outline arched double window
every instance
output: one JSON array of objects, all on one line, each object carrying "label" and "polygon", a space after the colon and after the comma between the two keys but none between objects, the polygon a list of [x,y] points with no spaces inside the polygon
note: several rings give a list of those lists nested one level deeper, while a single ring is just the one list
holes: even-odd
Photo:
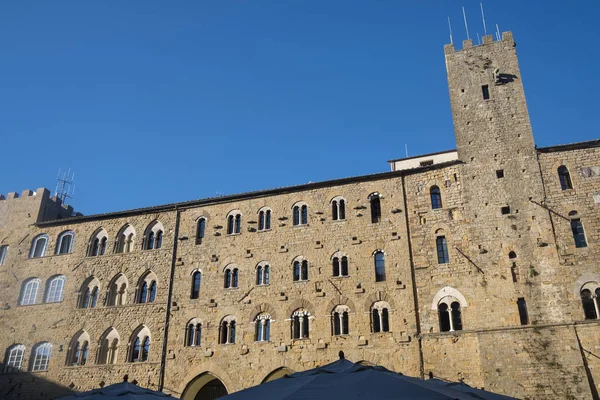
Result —
[{"label": "arched double window", "polygon": [[46,288],[45,303],[61,302],[63,300],[64,286],[66,279],[67,278],[63,275],[51,277],[46,284]]},{"label": "arched double window", "polygon": [[196,245],[201,244],[204,238],[206,229],[206,225],[207,221],[206,217],[200,217],[197,222],[196,229]]},{"label": "arched double window", "polygon": [[99,292],[99,285],[100,283],[97,278],[92,276],[85,281],[80,290],[80,296],[78,304],[78,308],[96,308]]},{"label": "arched double window", "polygon": [[338,252],[332,256],[332,273],[333,277],[346,277],[349,275],[348,258],[347,256],[343,254]]},{"label": "arched double window", "polygon": [[270,281],[270,268],[269,264],[265,262],[262,262],[257,265],[256,270],[256,285],[269,285]]},{"label": "arched double window", "polygon": [[577,248],[587,247],[587,242],[585,233],[583,225],[577,211],[570,211],[569,214],[571,228],[574,241]]},{"label": "arched double window", "polygon": [[126,224],[120,231],[117,236],[117,241],[116,239],[114,251],[116,253],[128,253],[134,250],[134,245],[136,233],[132,225]]},{"label": "arched double window", "polygon": [[138,286],[138,292],[136,297],[137,303],[150,303],[154,302],[156,298],[157,288],[157,280],[156,276],[153,272],[149,271],[141,277]]},{"label": "arched double window", "polygon": [[332,335],[336,336],[349,334],[349,308],[344,305],[338,305],[332,312],[331,319],[332,317]]},{"label": "arched double window", "polygon": [[430,188],[430,193],[431,205],[432,209],[438,209],[442,208],[442,199],[440,190],[438,186],[435,185]]},{"label": "arched double window", "polygon": [[309,325],[309,320],[310,314],[307,310],[299,309],[294,311],[291,317],[291,335],[293,339],[305,339],[309,338],[309,331],[310,333]]},{"label": "arched double window", "polygon": [[32,352],[30,364],[30,371],[47,371],[48,369],[52,351],[52,345],[47,342],[42,342],[37,344],[33,347]]},{"label": "arched double window", "polygon": [[308,281],[308,260],[301,257],[297,257],[293,262],[293,281]]},{"label": "arched double window", "polygon": [[39,278],[29,278],[22,283],[21,292],[19,301],[19,305],[31,305],[37,303],[37,298],[40,282]]},{"label": "arched double window", "polygon": [[229,265],[225,268],[224,273],[224,288],[237,288],[238,286],[239,272],[238,268],[234,265]]},{"label": "arched double window", "polygon": [[202,330],[202,323],[198,318],[194,318],[188,322],[186,326],[185,338],[185,346],[191,347],[196,346],[201,346]]},{"label": "arched double window", "polygon": [[96,364],[115,364],[117,361],[118,348],[120,340],[120,337],[116,329],[111,327],[103,334],[99,342],[99,347]]},{"label": "arched double window", "polygon": [[241,212],[237,211],[231,211],[228,216],[227,219],[227,233],[231,235],[234,234],[240,234],[241,232],[241,226],[242,216]]},{"label": "arched double window", "polygon": [[126,304],[127,300],[127,294],[128,282],[126,277],[122,274],[119,274],[114,277],[109,285],[106,300],[106,306],[118,306]]},{"label": "arched double window", "polygon": [[332,210],[332,219],[335,220],[345,220],[345,207],[346,203],[345,199],[340,196],[333,198],[331,202]]},{"label": "arched double window", "polygon": [[371,216],[371,223],[376,223],[380,222],[381,218],[381,196],[378,192],[374,192],[368,196],[369,204],[370,202]]},{"label": "arched double window", "polygon": [[74,236],[75,236],[74,232],[69,230],[62,233],[58,236],[56,248],[54,253],[58,255],[61,254],[68,254],[72,253],[72,250],[74,242]]},{"label": "arched double window", "polygon": [[21,370],[23,362],[25,350],[26,350],[25,346],[21,344],[17,344],[12,346],[8,348],[6,352],[5,362],[5,366],[4,373],[15,372]]},{"label": "arched double window", "polygon": [[562,191],[566,190],[571,189],[573,188],[571,179],[569,171],[567,167],[563,165],[559,166],[557,171]]},{"label": "arched double window", "polygon": [[66,366],[82,366],[86,364],[89,350],[89,344],[90,342],[89,335],[84,331],[75,335],[71,341],[67,354],[67,359]]},{"label": "arched double window", "polygon": [[97,256],[104,255],[106,251],[108,238],[106,231],[102,228],[99,228],[92,236],[89,242],[87,255],[91,257],[92,256]]},{"label": "arched double window", "polygon": [[600,293],[600,284],[597,282],[589,282],[582,286],[580,293],[584,314],[585,319],[599,319],[600,315],[599,301]]},{"label": "arched double window", "polygon": [[271,228],[271,210],[268,208],[264,207],[259,210],[258,215],[258,230],[261,231],[270,230]]},{"label": "arched double window", "polygon": [[443,229],[438,229],[436,232],[436,248],[438,264],[445,264],[450,262],[448,250],[446,237]]},{"label": "arched double window", "polygon": [[130,362],[143,362],[148,361],[149,354],[150,348],[150,332],[148,328],[144,326],[140,326],[133,334],[130,340],[130,352],[128,360]]},{"label": "arched double window", "polygon": [[40,234],[35,237],[32,241],[31,250],[30,248],[29,258],[37,258],[45,256],[48,243],[48,234]]},{"label": "arched double window", "polygon": [[375,271],[375,282],[381,282],[386,280],[385,261],[385,256],[383,250],[376,250],[373,254],[374,263]]},{"label": "arched double window", "polygon": [[438,310],[440,329],[441,332],[454,331],[463,330],[461,305],[458,299],[452,296],[448,296],[441,299],[438,304]]},{"label": "arched double window", "polygon": [[199,298],[201,283],[202,275],[201,271],[197,270],[192,273],[191,278],[191,289],[190,298],[193,299],[197,299]]},{"label": "arched double window", "polygon": [[371,306],[371,327],[373,333],[385,332],[389,332],[390,330],[389,315],[390,307],[388,303],[383,301],[378,301]]},{"label": "arched double window", "polygon": [[143,249],[147,250],[154,249],[160,249],[162,246],[163,235],[164,229],[162,225],[159,221],[154,221],[148,226],[144,235],[143,245]]},{"label": "arched double window", "polygon": [[307,204],[299,202],[300,203],[296,203],[293,207],[293,225],[295,226],[304,225],[308,224],[308,208]]},{"label": "arched double window", "polygon": [[236,339],[236,318],[230,315],[223,318],[220,324],[219,337],[219,344],[234,344]]},{"label": "arched double window", "polygon": [[255,327],[255,341],[262,342],[266,342],[270,341],[270,334],[271,316],[266,313],[261,313],[255,317],[254,321]]}]

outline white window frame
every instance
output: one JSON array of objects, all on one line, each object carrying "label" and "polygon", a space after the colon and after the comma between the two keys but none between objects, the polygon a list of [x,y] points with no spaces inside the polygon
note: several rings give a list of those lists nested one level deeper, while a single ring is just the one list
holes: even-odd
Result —
[{"label": "white window frame", "polygon": [[[19,305],[25,306],[30,305],[37,304],[37,297],[41,280],[37,278],[30,278],[23,282],[21,293],[21,296],[19,300]],[[35,287],[35,289],[32,288]]]},{"label": "white window frame", "polygon": [[48,280],[45,298],[45,303],[54,303],[63,301],[64,290],[64,286],[66,282],[66,276],[62,275],[52,277]]},{"label": "white window frame", "polygon": [[48,342],[43,342],[38,344],[33,348],[32,352],[33,360],[31,366],[31,372],[42,371],[47,371],[49,366],[50,361],[52,352],[52,344]]},{"label": "white window frame", "polygon": [[22,370],[24,357],[25,352],[26,348],[23,344],[18,344],[12,346],[8,348],[7,353],[7,358],[5,362],[6,363],[5,368],[5,373]]},{"label": "white window frame", "polygon": [[[272,323],[272,319],[269,313],[261,313],[256,316],[254,320],[255,327],[254,338],[255,342],[270,342],[270,328]],[[268,320],[269,326],[269,338],[265,339],[266,333],[267,333],[266,326]],[[260,338],[257,337],[257,332],[260,332]],[[258,324],[258,327],[255,325]]]},{"label": "white window frame", "polygon": [[[342,196],[337,196],[330,200],[330,204],[333,208],[333,203],[336,202],[335,207],[336,205],[337,213],[337,218],[334,219],[333,213],[332,216],[332,220],[335,221],[345,221],[346,219],[346,212],[347,200]],[[344,218],[340,218],[340,201],[344,201]]]},{"label": "white window frame", "polygon": [[[57,245],[55,250],[55,254],[57,255],[66,254],[70,254],[72,253],[73,245],[74,247],[75,233],[71,230],[67,230],[69,231],[62,232],[59,236],[57,241]],[[61,252],[62,245],[63,241],[68,235],[70,237],[70,241],[69,246],[66,252]]]},{"label": "white window frame", "polygon": [[[35,237],[32,241],[31,250],[30,248],[29,258],[40,258],[45,256],[46,254],[47,249],[49,240],[49,236],[46,234],[40,234]],[[41,254],[37,256],[35,255],[37,246],[39,241],[43,239],[45,242],[42,248],[41,253]]]}]

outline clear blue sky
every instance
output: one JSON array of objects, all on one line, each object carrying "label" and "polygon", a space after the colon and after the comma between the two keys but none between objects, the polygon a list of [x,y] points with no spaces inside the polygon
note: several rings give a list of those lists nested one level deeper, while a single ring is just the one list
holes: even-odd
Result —
[{"label": "clear blue sky", "polygon": [[[448,40],[447,16],[451,17],[456,44],[465,39],[461,5],[466,8],[471,36],[483,33],[478,1],[407,0],[399,1],[104,1],[4,1],[0,2],[0,127],[1,149],[0,193],[44,186],[54,190],[59,167],[76,170],[76,197],[71,204],[85,214],[98,213],[343,177],[388,171],[387,159],[403,157],[405,143],[411,155],[455,148],[442,47]],[[600,1],[498,0],[484,2],[488,29],[498,23],[501,31],[514,31],[536,143],[543,146],[598,138]]]}]

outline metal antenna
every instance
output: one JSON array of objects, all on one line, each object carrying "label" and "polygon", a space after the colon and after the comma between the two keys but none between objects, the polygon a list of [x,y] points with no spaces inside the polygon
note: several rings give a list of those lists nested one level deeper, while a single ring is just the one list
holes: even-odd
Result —
[{"label": "metal antenna", "polygon": [[408,158],[408,148],[406,143],[405,145],[405,150],[406,158]]},{"label": "metal antenna", "polygon": [[502,40],[501,39],[500,32],[498,26],[498,24],[496,24],[496,36],[498,41]]},{"label": "metal antenna", "polygon": [[484,29],[484,33],[487,37],[487,32],[485,19],[483,5],[484,4],[480,3],[481,12],[483,24]]},{"label": "metal antenna", "polygon": [[57,177],[57,184],[55,192],[55,196],[60,199],[63,204],[66,204],[67,200],[74,197],[74,181],[75,173],[69,169],[65,172],[61,174],[61,169],[59,169]]},{"label": "metal antenna", "polygon": [[450,37],[450,43],[453,44],[453,38],[451,26],[450,18],[448,15],[448,22]]},{"label": "metal antenna", "polygon": [[466,32],[467,34],[467,39],[470,39],[470,35],[469,34],[467,22],[466,15],[465,11],[464,6],[462,8],[464,20]]},{"label": "metal antenna", "polygon": [[482,44],[481,43],[479,34],[477,31],[476,36],[477,34],[478,45]]}]

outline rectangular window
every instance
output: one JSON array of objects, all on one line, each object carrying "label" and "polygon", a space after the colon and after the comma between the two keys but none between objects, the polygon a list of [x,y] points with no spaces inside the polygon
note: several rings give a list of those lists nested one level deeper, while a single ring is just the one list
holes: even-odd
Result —
[{"label": "rectangular window", "polygon": [[487,85],[483,85],[482,88],[482,92],[483,98],[484,100],[488,100],[490,99],[489,86]]},{"label": "rectangular window", "polygon": [[438,264],[444,264],[449,262],[449,256],[447,246],[447,242],[445,236],[438,236],[436,239],[436,246],[437,250]]},{"label": "rectangular window", "polygon": [[529,323],[527,308],[526,302],[524,298],[518,298],[517,302],[521,325],[528,325]]},{"label": "rectangular window", "polygon": [[579,218],[571,219],[571,227],[575,243],[577,248],[587,247],[587,243],[584,231],[583,226]]},{"label": "rectangular window", "polygon": [[498,179],[503,178],[504,178],[504,170],[502,169],[498,170],[496,170],[496,174]]},{"label": "rectangular window", "polygon": [[434,161],[432,160],[425,160],[420,162],[420,166],[423,167],[433,165]]},{"label": "rectangular window", "polygon": [[501,208],[501,214],[504,215],[510,214],[510,207],[508,206],[504,206],[502,207]]}]

